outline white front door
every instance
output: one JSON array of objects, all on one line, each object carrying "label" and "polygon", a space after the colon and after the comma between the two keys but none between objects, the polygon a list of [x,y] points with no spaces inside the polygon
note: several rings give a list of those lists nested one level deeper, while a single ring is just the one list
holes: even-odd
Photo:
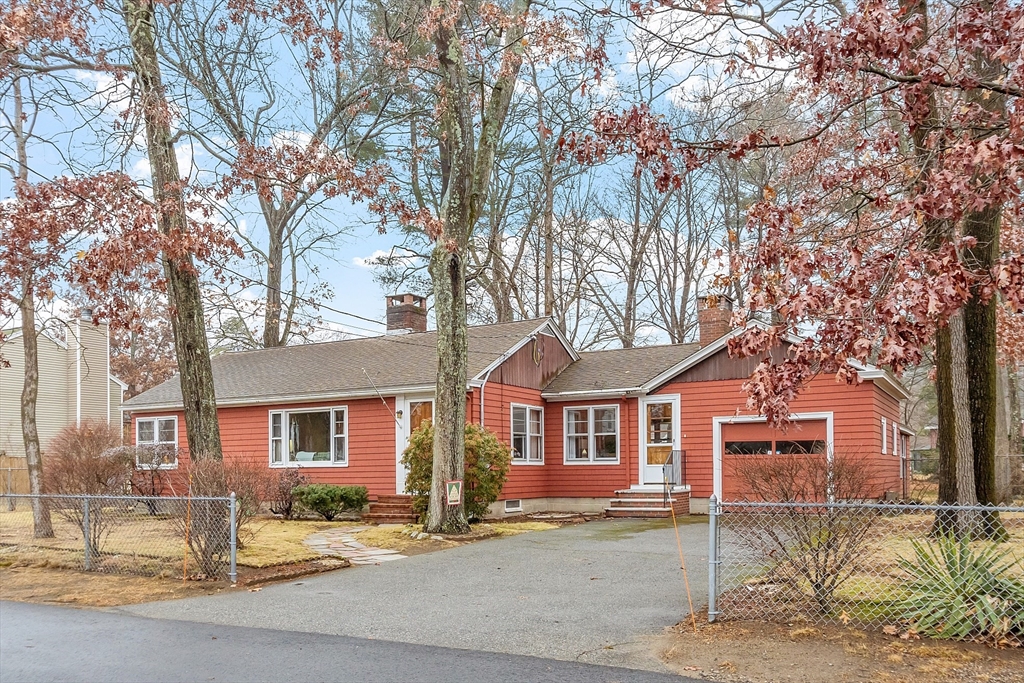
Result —
[{"label": "white front door", "polygon": [[403,453],[408,445],[411,434],[425,422],[432,420],[433,404],[433,397],[421,397],[407,396],[398,398],[396,402],[397,410],[401,411],[399,418],[400,429],[397,440],[396,492],[400,494],[405,493],[405,486],[408,470],[401,462]]},{"label": "white front door", "polygon": [[640,485],[662,485],[664,481],[663,467],[673,450],[678,450],[680,441],[679,434],[679,409],[680,403],[678,395],[650,397],[641,399],[640,412],[641,423],[640,428]]}]

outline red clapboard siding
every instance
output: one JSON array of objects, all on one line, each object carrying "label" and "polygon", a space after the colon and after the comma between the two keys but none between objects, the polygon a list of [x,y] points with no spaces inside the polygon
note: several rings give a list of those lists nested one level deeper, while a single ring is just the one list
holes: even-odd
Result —
[{"label": "red clapboard siding", "polygon": [[[218,415],[225,461],[250,461],[269,465],[269,412],[276,410],[290,410],[346,407],[348,411],[348,466],[304,466],[298,469],[310,482],[366,486],[371,495],[394,494],[396,481],[396,457],[394,409],[394,398],[387,398],[387,406],[380,398],[294,404],[228,407],[218,408]],[[180,451],[178,472],[186,471],[188,463],[184,419],[181,411],[154,411],[147,415],[177,415]],[[146,415],[135,411],[133,420]]]},{"label": "red clapboard siding", "polygon": [[[483,424],[508,445],[511,441],[511,404],[538,406],[544,409],[544,465],[513,464],[501,499],[556,497],[604,498],[637,483],[639,462],[639,419],[637,398],[545,403],[539,390],[491,381],[484,388]],[[218,409],[225,459],[269,464],[269,411],[347,406],[349,466],[305,466],[299,469],[310,481],[348,485],[366,485],[372,496],[395,492],[396,470],[394,398],[377,398],[282,405],[223,407]],[[870,382],[852,386],[837,383],[830,377],[819,377],[792,403],[794,413],[833,412],[835,452],[864,457],[872,466],[872,496],[901,490],[900,458],[893,454],[893,424],[900,422],[900,402]],[[713,485],[713,418],[750,414],[740,379],[704,381],[674,381],[654,393],[681,395],[681,448],[686,452],[686,478],[696,499],[710,497]],[[566,407],[618,404],[620,428],[618,464],[564,464],[564,440],[564,411]],[[135,411],[132,417],[177,415],[180,451],[178,470],[166,472],[167,492],[184,493],[188,460],[184,418],[180,411]],[[467,395],[467,418],[473,422],[481,422],[479,387]],[[725,486],[727,495],[740,495],[730,480],[728,463],[724,463]],[[882,454],[881,417],[886,419],[888,453]]]},{"label": "red clapboard siding", "polygon": [[[611,498],[616,490],[627,488],[636,477],[629,472],[636,468],[636,399],[595,400],[549,403],[545,410],[545,468],[548,482],[547,495],[553,497]],[[615,464],[565,464],[564,459],[564,409],[570,406],[618,405],[619,409],[619,462]]]},{"label": "red clapboard siding", "polygon": [[[833,424],[835,451],[867,459],[874,468],[872,495],[881,496],[888,490],[898,490],[893,483],[899,480],[899,462],[896,457],[881,455],[881,417],[885,415],[888,421],[898,417],[898,402],[869,381],[853,386],[835,382],[832,377],[817,377],[791,405],[792,413],[833,412]],[[696,498],[709,498],[713,491],[713,418],[753,414],[746,406],[747,397],[742,388],[743,379],[693,382],[672,382],[657,390],[657,394],[681,394],[681,448],[686,451],[686,477],[692,488],[691,495]]]},{"label": "red clapboard siding", "polygon": [[[511,446],[511,405],[515,404],[539,407],[544,408],[546,421],[549,409],[540,395],[540,390],[492,382],[488,382],[484,388],[484,427],[497,435],[499,439],[507,445]],[[548,436],[545,432],[545,465],[513,463],[510,467],[507,482],[498,500],[547,497],[547,464],[549,460]],[[475,418],[475,422],[479,423],[480,398],[479,389],[475,389],[471,395],[471,412]]]}]

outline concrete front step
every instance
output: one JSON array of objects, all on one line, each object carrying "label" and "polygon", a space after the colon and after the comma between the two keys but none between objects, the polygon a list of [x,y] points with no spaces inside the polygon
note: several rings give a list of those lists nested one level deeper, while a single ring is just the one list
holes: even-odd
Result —
[{"label": "concrete front step", "polygon": [[[609,500],[611,508],[667,508],[666,501],[660,497],[656,499],[652,498],[617,498]],[[667,502],[668,505],[678,502],[678,499],[670,498]]]},{"label": "concrete front step", "polygon": [[[656,489],[631,489],[617,490],[614,492],[616,497],[623,498],[653,498],[662,499],[664,495],[664,489],[660,487]],[[671,487],[669,491],[671,494],[688,493],[688,487]]]},{"label": "concrete front step", "polygon": [[656,508],[644,507],[642,508],[605,508],[605,515],[610,518],[667,518],[671,516],[671,512],[669,508]]}]

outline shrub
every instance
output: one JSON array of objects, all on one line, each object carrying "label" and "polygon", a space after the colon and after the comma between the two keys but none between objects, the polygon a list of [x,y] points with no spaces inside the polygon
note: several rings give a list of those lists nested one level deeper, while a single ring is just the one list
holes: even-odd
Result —
[{"label": "shrub", "polygon": [[[782,576],[794,576],[805,581],[822,613],[829,614],[836,605],[835,593],[852,575],[856,561],[878,517],[872,511],[858,508],[839,508],[826,505],[807,507],[794,506],[737,512],[735,526],[742,531],[742,544],[773,573]],[[752,500],[792,503],[812,503],[833,500],[862,500],[870,497],[872,468],[869,460],[850,453],[835,453],[831,460],[823,454],[783,456],[745,456],[736,459],[734,477],[746,488]]]},{"label": "shrub", "polygon": [[[121,436],[118,428],[102,421],[87,420],[77,425],[70,425],[62,429],[51,441],[44,458],[44,490],[50,494],[110,496],[124,494],[132,475],[135,460],[123,449],[119,448]],[[56,507],[56,512],[82,532],[92,554],[99,555],[102,542],[112,528],[112,517],[104,513],[103,501],[90,501],[88,528],[85,528],[85,510],[83,500],[74,500]]]},{"label": "shrub", "polygon": [[1024,581],[1010,574],[1020,562],[1008,558],[1011,549],[1000,551],[998,544],[988,544],[975,553],[966,537],[957,539],[950,535],[944,535],[927,544],[913,542],[914,560],[900,558],[900,566],[913,577],[908,586],[911,595],[900,604],[902,616],[910,622],[918,633],[934,637],[958,639],[979,638],[997,642],[1009,636],[1024,637]]},{"label": "shrub", "polygon": [[[509,446],[501,442],[495,434],[475,424],[467,424],[465,432],[465,468],[463,488],[463,499],[467,517],[480,519],[487,513],[489,505],[497,500],[507,479],[511,458]],[[430,422],[426,422],[410,436],[409,445],[403,454],[402,463],[409,469],[406,481],[406,492],[412,494],[414,511],[422,517],[427,510],[431,485],[433,462],[433,427]]]},{"label": "shrub", "polygon": [[361,486],[339,486],[327,484],[309,484],[294,488],[295,500],[303,507],[323,517],[330,522],[336,515],[343,511],[361,511],[369,501],[367,487]]},{"label": "shrub", "polygon": [[295,510],[296,498],[294,489],[306,484],[307,480],[296,468],[276,469],[276,478],[273,487],[270,492],[270,509],[273,514],[280,515],[286,519],[291,519]]},{"label": "shrub", "polygon": [[225,461],[208,458],[191,461],[187,471],[191,496],[227,497],[233,491],[236,495],[236,512],[235,525],[237,546],[241,549],[252,537],[251,522],[260,512],[264,503],[271,494],[276,483],[276,473],[268,469],[263,462],[240,459]]},{"label": "shrub", "polygon": [[121,436],[118,428],[101,421],[87,420],[78,425],[70,425],[62,429],[51,441],[44,458],[44,490],[52,494],[77,495],[120,495],[124,493],[133,471],[134,462],[127,450],[119,448]]}]

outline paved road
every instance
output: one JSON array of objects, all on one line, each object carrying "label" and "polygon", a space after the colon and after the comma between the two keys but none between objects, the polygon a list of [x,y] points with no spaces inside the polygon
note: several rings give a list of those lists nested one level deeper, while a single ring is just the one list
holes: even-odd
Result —
[{"label": "paved road", "polygon": [[[610,520],[482,542],[374,566],[360,567],[268,587],[259,592],[242,592],[125,607],[121,611],[143,616],[230,625],[348,636],[666,671],[651,649],[651,639],[689,613],[675,537],[670,524],[627,520]],[[695,605],[706,600],[707,525],[701,522],[679,526]]]},{"label": "paved road", "polygon": [[410,681],[467,682],[506,680],[570,683],[619,681],[661,683],[698,682],[657,673],[502,654],[476,652],[327,635],[157,620],[95,611],[5,602],[0,603],[0,682],[9,683],[39,681],[303,681],[375,682]]}]

